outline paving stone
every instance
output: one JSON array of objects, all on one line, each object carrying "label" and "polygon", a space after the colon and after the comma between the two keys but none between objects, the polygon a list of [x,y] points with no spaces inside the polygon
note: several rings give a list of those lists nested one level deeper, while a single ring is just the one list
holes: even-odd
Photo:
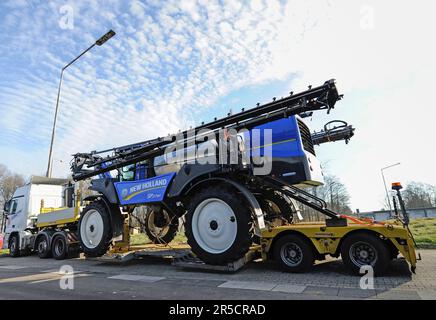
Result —
[{"label": "paving stone", "polygon": [[357,298],[369,298],[373,297],[375,298],[377,294],[376,290],[368,289],[367,290],[351,288],[340,288],[339,291],[338,296],[344,297]]},{"label": "paving stone", "polygon": [[418,290],[417,292],[421,299],[426,300],[436,300],[436,290],[432,289],[427,289],[423,290]]},{"label": "paving stone", "polygon": [[225,281],[219,280],[197,279],[185,279],[173,278],[171,279],[166,279],[159,281],[159,283],[166,284],[171,284],[188,285],[206,287],[217,287],[224,283],[225,283]]},{"label": "paving stone", "polygon": [[12,270],[16,270],[20,269],[29,268],[26,266],[10,265],[0,265],[0,269]]},{"label": "paving stone", "polygon": [[247,281],[226,281],[226,282],[218,286],[218,287],[225,288],[244,289],[253,290],[258,290],[269,291],[278,285],[275,283],[269,282]]},{"label": "paving stone", "polygon": [[390,300],[421,300],[421,298],[418,294],[417,291],[407,290],[394,290],[382,291],[376,290],[377,292],[377,299]]},{"label": "paving stone", "polygon": [[339,288],[330,287],[322,286],[307,286],[303,293],[305,294],[314,295],[322,295],[333,296],[337,296],[339,292]]},{"label": "paving stone", "polygon": [[276,291],[288,293],[301,293],[305,290],[307,286],[298,285],[288,284],[281,284],[283,285],[278,285],[272,289],[272,291]]},{"label": "paving stone", "polygon": [[165,277],[146,276],[136,275],[123,274],[119,275],[108,277],[110,279],[122,280],[131,281],[153,282],[156,282],[165,279]]}]

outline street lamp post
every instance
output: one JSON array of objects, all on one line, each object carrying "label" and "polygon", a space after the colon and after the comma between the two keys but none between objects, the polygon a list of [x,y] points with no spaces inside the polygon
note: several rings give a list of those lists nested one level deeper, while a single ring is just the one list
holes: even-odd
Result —
[{"label": "street lamp post", "polygon": [[51,177],[52,165],[52,156],[53,146],[55,135],[56,125],[58,113],[59,104],[61,87],[63,78],[63,73],[65,70],[67,68],[87,52],[92,49],[95,45],[100,46],[104,44],[108,40],[116,34],[113,30],[109,30],[107,33],[100,38],[88,48],[62,68],[61,71],[57,96],[55,112],[52,131],[50,147],[49,152],[48,163],[46,175],[47,177]]},{"label": "street lamp post", "polygon": [[400,162],[394,164],[381,168],[381,173],[383,181],[386,194],[386,196],[388,203],[390,214],[391,217],[392,215],[392,209],[389,195],[388,191],[384,174],[384,170],[395,166],[400,165]]}]

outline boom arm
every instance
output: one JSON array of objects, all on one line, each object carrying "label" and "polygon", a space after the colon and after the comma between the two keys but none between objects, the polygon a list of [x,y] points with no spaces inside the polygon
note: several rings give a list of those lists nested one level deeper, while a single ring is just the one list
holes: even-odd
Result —
[{"label": "boom arm", "polygon": [[[74,180],[78,181],[145,160],[150,159],[163,154],[166,146],[176,142],[179,143],[184,143],[193,138],[188,138],[188,134],[195,137],[201,130],[210,130],[216,133],[221,129],[234,129],[238,130],[244,128],[249,129],[269,122],[305,112],[320,110],[327,110],[328,113],[334,106],[336,102],[342,98],[338,93],[334,80],[332,79],[320,86],[313,88],[310,86],[308,90],[295,94],[291,92],[290,96],[278,100],[274,99],[272,102],[247,110],[241,112],[221,119],[217,119],[207,124],[202,123],[201,125],[193,129],[188,130],[164,138],[160,137],[139,143],[101,151],[95,151],[88,153],[79,153],[75,154],[71,164],[72,175]],[[113,150],[114,155],[105,157],[99,155]],[[182,135],[183,139],[176,140]],[[89,169],[83,169],[84,165]]]},{"label": "boom arm", "polygon": [[[319,145],[324,143],[337,141],[344,140],[348,145],[348,142],[354,134],[355,129],[352,125],[348,125],[345,121],[337,120],[328,122],[324,127],[324,130],[321,130],[312,134],[311,137],[314,145]],[[340,125],[332,128],[327,127],[333,123],[340,123]]]}]

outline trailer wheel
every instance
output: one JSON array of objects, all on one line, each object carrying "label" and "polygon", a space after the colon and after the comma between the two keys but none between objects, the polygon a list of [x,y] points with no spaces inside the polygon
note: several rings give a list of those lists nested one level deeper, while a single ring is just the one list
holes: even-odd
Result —
[{"label": "trailer wheel", "polygon": [[345,238],[341,246],[341,257],[346,267],[354,274],[359,275],[361,267],[369,265],[373,268],[375,275],[380,275],[386,270],[389,265],[390,259],[390,252],[386,243],[376,235],[364,233],[360,233],[356,234],[352,234]]},{"label": "trailer wheel", "polygon": [[147,235],[150,240],[154,243],[161,243],[166,244],[172,241],[176,235],[178,231],[178,217],[169,211],[162,208],[154,208],[147,211],[145,218],[145,223],[144,228]]},{"label": "trailer wheel", "polygon": [[37,251],[38,256],[42,259],[49,258],[51,255],[51,250],[47,236],[43,235],[42,235],[38,237],[35,247]]},{"label": "trailer wheel", "polygon": [[202,190],[195,195],[191,200],[187,214],[185,231],[188,243],[191,247],[192,251],[203,261],[209,264],[218,265],[235,261],[243,257],[247,253],[252,242],[253,223],[248,206],[243,203],[243,199],[235,192],[232,189],[221,186],[214,186]]},{"label": "trailer wheel", "polygon": [[59,260],[63,260],[67,258],[68,256],[68,245],[66,240],[64,236],[60,235],[56,236],[55,236],[52,242],[52,255],[54,259]]},{"label": "trailer wheel", "polygon": [[112,231],[109,213],[104,203],[97,201],[90,204],[83,210],[79,222],[79,239],[80,245],[85,255],[89,257],[97,257],[101,256],[107,252],[111,244],[112,238]]},{"label": "trailer wheel", "polygon": [[19,239],[18,235],[12,235],[9,240],[9,255],[12,257],[19,257],[21,254],[19,247]]},{"label": "trailer wheel", "polygon": [[284,271],[289,272],[298,273],[305,272],[313,266],[314,260],[314,254],[313,250],[311,246],[306,240],[299,236],[294,234],[291,234],[280,237],[274,245],[273,251],[274,259]]}]

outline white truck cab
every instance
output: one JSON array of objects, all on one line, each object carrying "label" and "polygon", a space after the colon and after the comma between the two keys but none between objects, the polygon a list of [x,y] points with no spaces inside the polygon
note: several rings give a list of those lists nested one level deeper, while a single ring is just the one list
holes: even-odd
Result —
[{"label": "white truck cab", "polygon": [[5,203],[3,215],[5,215],[4,234],[3,249],[10,249],[10,256],[18,256],[24,253],[35,251],[42,257],[48,257],[51,253],[52,244],[55,236],[66,236],[65,243],[59,244],[65,246],[64,251],[59,253],[64,254],[69,244],[69,239],[75,231],[79,214],[79,208],[75,205],[74,196],[74,186],[70,184],[67,179],[50,178],[37,176],[32,176],[29,182],[25,185],[16,189],[11,199]]}]

